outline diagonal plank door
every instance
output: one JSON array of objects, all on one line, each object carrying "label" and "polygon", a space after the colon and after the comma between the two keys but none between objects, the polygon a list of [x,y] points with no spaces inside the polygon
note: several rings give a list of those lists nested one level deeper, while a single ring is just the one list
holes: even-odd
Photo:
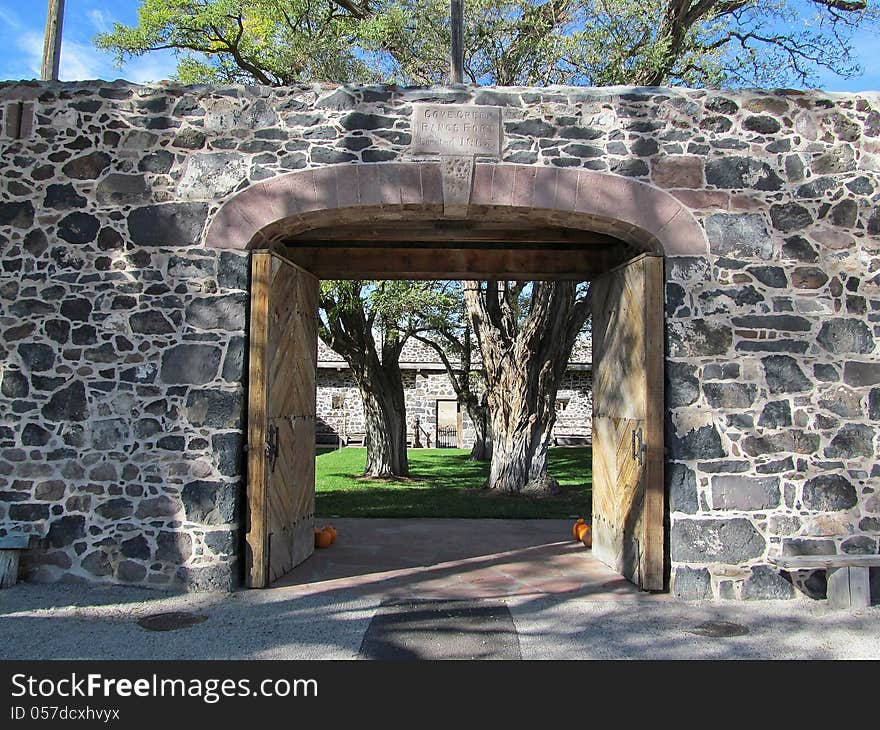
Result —
[{"label": "diagonal plank door", "polygon": [[593,440],[593,552],[596,557],[645,590],[662,590],[664,581],[664,491],[663,394],[664,336],[663,257],[645,254],[592,280],[594,385]]},{"label": "diagonal plank door", "polygon": [[257,252],[252,255],[249,382],[247,582],[250,587],[264,587],[312,555],[314,542],[315,429],[316,395],[318,279],[271,252]]}]

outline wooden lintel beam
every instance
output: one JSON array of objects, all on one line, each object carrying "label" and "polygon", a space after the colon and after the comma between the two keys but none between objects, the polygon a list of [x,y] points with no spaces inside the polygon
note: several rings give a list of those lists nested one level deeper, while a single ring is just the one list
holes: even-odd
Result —
[{"label": "wooden lintel beam", "polygon": [[378,245],[399,245],[403,243],[429,242],[451,246],[468,242],[495,243],[513,245],[533,243],[552,244],[569,244],[582,246],[613,245],[621,243],[618,239],[604,234],[587,231],[549,227],[537,228],[514,224],[507,226],[485,224],[481,225],[442,226],[438,224],[400,223],[396,225],[372,225],[343,226],[305,231],[290,241],[319,241],[324,242],[339,241],[347,243],[358,241],[372,242]]},{"label": "wooden lintel beam", "polygon": [[279,246],[291,248],[304,247],[308,248],[317,247],[324,249],[364,249],[375,250],[384,249],[403,250],[422,249],[442,252],[452,250],[507,250],[516,253],[538,253],[543,254],[559,252],[587,252],[591,254],[598,250],[619,249],[627,244],[611,239],[611,243],[604,241],[586,242],[518,242],[485,240],[475,241],[431,241],[407,239],[396,240],[390,239],[365,240],[351,239],[295,239],[282,241]]},{"label": "wooden lintel beam", "polygon": [[495,278],[517,280],[565,279],[570,280],[586,280],[620,262],[622,249],[565,250],[550,252],[538,250],[459,248],[416,248],[288,246],[284,255],[292,262],[322,279],[444,279]]}]

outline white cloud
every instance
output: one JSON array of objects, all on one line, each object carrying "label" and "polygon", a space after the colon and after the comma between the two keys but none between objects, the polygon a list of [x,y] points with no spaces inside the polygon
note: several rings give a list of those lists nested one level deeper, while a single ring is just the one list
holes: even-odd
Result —
[{"label": "white cloud", "polygon": [[[120,68],[114,65],[110,56],[87,43],[65,39],[62,44],[59,76],[62,81],[77,81],[97,79],[110,80],[123,79],[136,83],[154,82],[170,78],[176,70],[176,60],[172,52],[155,52],[132,60]],[[7,70],[0,70],[0,78],[39,78],[43,47],[43,38],[41,34],[32,31],[21,34],[14,43],[20,55],[16,63]]]},{"label": "white cloud", "polygon": [[[109,30],[114,16],[106,10],[94,7],[81,14],[66,18],[62,43],[59,76],[62,81],[108,80],[123,79],[136,83],[154,82],[170,78],[176,71],[176,58],[171,51],[154,52],[130,60],[121,67],[114,66],[112,55],[93,46],[91,39],[95,32]],[[0,7],[0,79],[38,79],[40,75],[44,38],[42,29],[25,25],[12,8]]]},{"label": "white cloud", "polygon": [[22,34],[18,37],[15,43],[16,48],[24,55],[20,60],[20,65],[24,66],[33,78],[39,78],[41,68],[44,39],[42,34],[33,31],[29,31]]},{"label": "white cloud", "polygon": [[62,42],[60,69],[59,75],[61,80],[65,81],[84,80],[106,78],[112,67],[103,54],[90,45],[68,40]]},{"label": "white cloud", "polygon": [[0,7],[0,23],[7,25],[9,29],[17,31],[22,29],[23,26],[17,15],[10,11]]},{"label": "white cloud", "polygon": [[156,82],[165,79],[169,79],[176,72],[177,64],[176,57],[169,51],[157,51],[133,60],[126,64],[123,69],[118,69],[118,74],[123,74],[124,78],[136,83]]},{"label": "white cloud", "polygon": [[98,9],[90,9],[87,13],[89,20],[97,31],[102,32],[106,32],[111,28],[108,20],[102,10]]}]

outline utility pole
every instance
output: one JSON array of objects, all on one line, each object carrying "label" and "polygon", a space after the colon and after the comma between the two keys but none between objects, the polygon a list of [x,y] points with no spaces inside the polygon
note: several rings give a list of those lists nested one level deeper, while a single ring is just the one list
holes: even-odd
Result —
[{"label": "utility pole", "polygon": [[463,83],[464,50],[463,43],[463,0],[451,0],[451,46],[450,79],[451,83],[458,84]]},{"label": "utility pole", "polygon": [[41,70],[41,80],[48,81],[58,81],[59,73],[64,7],[65,0],[48,0],[48,6],[44,46]]}]

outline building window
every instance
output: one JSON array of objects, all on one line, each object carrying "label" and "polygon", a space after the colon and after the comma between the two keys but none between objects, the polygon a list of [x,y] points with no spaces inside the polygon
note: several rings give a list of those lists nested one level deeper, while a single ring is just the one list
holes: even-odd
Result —
[{"label": "building window", "polygon": [[563,412],[567,410],[569,403],[570,399],[566,398],[558,398],[556,401],[556,408],[557,412]]},{"label": "building window", "polygon": [[345,404],[345,395],[332,395],[332,408],[335,410],[343,409]]}]

